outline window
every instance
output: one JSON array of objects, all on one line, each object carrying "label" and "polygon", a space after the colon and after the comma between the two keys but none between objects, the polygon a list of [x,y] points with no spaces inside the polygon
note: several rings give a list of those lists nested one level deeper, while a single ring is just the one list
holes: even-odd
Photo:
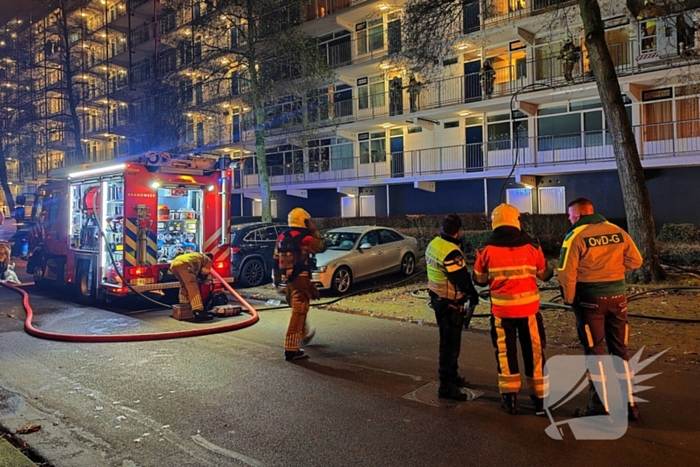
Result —
[{"label": "window", "polygon": [[654,18],[639,22],[639,33],[641,49],[641,53],[649,53],[657,51],[657,38],[656,34],[657,26],[657,22]]},{"label": "window", "polygon": [[331,146],[331,170],[337,170],[352,169],[354,166],[354,153],[352,141],[344,138],[338,137],[335,145]]},{"label": "window", "polygon": [[385,84],[383,76],[376,76],[371,78],[361,78],[357,80],[358,92],[358,103],[359,109],[378,108],[385,106]]},{"label": "window", "polygon": [[387,244],[403,240],[403,238],[397,233],[383,228],[380,232],[380,238],[381,244]]},{"label": "window", "polygon": [[318,38],[319,42],[319,46],[321,53],[326,55],[328,64],[332,66],[338,66],[350,63],[352,56],[351,47],[352,49],[351,35],[349,31],[344,30],[339,32],[329,34]]},{"label": "window", "polygon": [[325,172],[330,170],[330,149],[331,139],[325,139],[323,140],[309,141],[309,172]]},{"label": "window", "polygon": [[[671,99],[673,95],[671,88],[655,90],[645,91],[642,94],[643,107],[642,105],[643,131],[643,138],[644,142],[648,142],[670,140],[673,138],[673,103]],[[667,99],[662,101],[659,99]]]},{"label": "window", "polygon": [[358,135],[360,154],[360,164],[383,162],[386,162],[386,137],[384,132],[371,133],[373,134],[363,133]]},{"label": "window", "polygon": [[445,122],[444,124],[444,128],[446,129],[459,127],[459,121],[452,121],[450,122]]},{"label": "window", "polygon": [[360,55],[375,51],[384,47],[383,17],[369,21],[360,23],[355,26],[357,42],[357,54]]},{"label": "window", "polygon": [[363,236],[360,242],[360,245],[364,245],[362,244],[368,243],[373,246],[377,246],[380,244],[380,240],[379,231],[376,230],[374,231],[369,232]]},{"label": "window", "polygon": [[683,86],[676,88],[676,96],[689,96],[689,97],[677,100],[676,105],[677,137],[683,138],[700,137],[700,111],[699,98],[700,96],[696,95],[698,90],[696,86]]},{"label": "window", "polygon": [[567,212],[567,208],[565,194],[565,187],[541,187],[539,190],[539,214],[561,214]]},{"label": "window", "polygon": [[275,227],[267,227],[267,228],[259,230],[261,239],[263,241],[276,241],[278,235]]},{"label": "window", "polygon": [[527,188],[518,188],[516,189],[507,189],[506,192],[507,203],[514,206],[522,213],[532,213],[532,190]]}]

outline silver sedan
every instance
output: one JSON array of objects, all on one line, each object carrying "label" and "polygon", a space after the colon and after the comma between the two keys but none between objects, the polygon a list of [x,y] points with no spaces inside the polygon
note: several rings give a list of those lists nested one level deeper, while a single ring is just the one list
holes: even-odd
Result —
[{"label": "silver sedan", "polygon": [[354,283],[398,272],[408,276],[414,272],[418,255],[418,243],[415,238],[403,235],[393,229],[375,226],[355,226],[332,229],[323,236],[328,250],[316,256],[316,267],[312,275],[312,280],[319,289],[328,289],[340,294],[347,292]]}]

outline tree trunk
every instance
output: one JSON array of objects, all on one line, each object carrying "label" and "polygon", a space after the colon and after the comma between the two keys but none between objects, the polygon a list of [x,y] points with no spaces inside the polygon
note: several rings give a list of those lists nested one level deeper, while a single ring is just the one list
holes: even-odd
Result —
[{"label": "tree trunk", "polygon": [[642,168],[632,127],[626,110],[613,62],[605,40],[604,25],[597,0],[579,0],[580,13],[582,18],[586,35],[586,49],[589,55],[590,64],[595,78],[612,139],[629,231],[644,259],[644,265],[633,274],[633,279],[642,282],[658,281],[665,277],[661,267],[651,203]]},{"label": "tree trunk", "polygon": [[[70,42],[70,34],[68,22],[68,12],[64,3],[61,2],[62,9],[59,18],[62,30],[64,68],[66,88],[66,95],[68,102],[72,126],[75,149],[74,161],[68,161],[64,160],[65,165],[71,165],[71,163],[76,163],[81,164],[86,162],[82,149],[82,130],[77,109],[79,104],[73,86],[74,70],[73,72],[71,49],[73,46]],[[107,108],[107,119],[110,118],[109,108]]]}]

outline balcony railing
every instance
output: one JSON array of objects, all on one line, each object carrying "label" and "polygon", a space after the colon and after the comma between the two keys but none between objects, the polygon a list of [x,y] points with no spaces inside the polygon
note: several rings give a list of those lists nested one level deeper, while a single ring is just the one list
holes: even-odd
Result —
[{"label": "balcony railing", "polygon": [[321,18],[335,13],[351,6],[365,2],[367,0],[311,0],[307,5],[302,15],[302,21],[306,22]]},{"label": "balcony railing", "polygon": [[[266,168],[272,185],[312,184],[321,182],[360,181],[370,182],[382,179],[417,177],[452,174],[484,173],[496,170],[507,170],[517,162],[519,168],[550,167],[575,164],[579,165],[614,161],[615,157],[611,138],[607,132],[601,130],[561,135],[552,135],[490,141],[479,143],[413,150],[391,153],[379,153],[334,159],[330,156],[323,160],[309,161],[308,154],[304,162],[296,161],[280,165],[270,164]],[[700,120],[687,121],[634,127],[641,159],[692,156],[700,158]],[[250,158],[245,163],[241,189],[260,187],[254,159]],[[324,154],[333,154],[330,150]]]}]

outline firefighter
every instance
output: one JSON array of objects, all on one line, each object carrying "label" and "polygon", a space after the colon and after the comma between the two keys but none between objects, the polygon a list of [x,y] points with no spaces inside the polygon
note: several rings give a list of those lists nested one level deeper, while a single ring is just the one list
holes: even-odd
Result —
[{"label": "firefighter", "polygon": [[575,65],[580,59],[580,54],[581,50],[579,46],[575,46],[571,37],[567,37],[563,46],[560,51],[559,59],[563,61],[564,74],[567,84],[574,84],[573,75],[573,70]]},{"label": "firefighter", "polygon": [[300,347],[300,342],[309,342],[315,332],[306,326],[306,320],[311,298],[319,298],[318,290],[311,282],[311,273],[316,264],[313,255],[325,251],[326,247],[320,234],[311,221],[310,213],[298,207],[291,210],[288,216],[288,224],[290,229],[280,234],[277,239],[273,256],[273,281],[275,286],[279,286],[282,282],[286,282],[286,299],[291,309],[291,315],[284,343],[286,361],[295,361],[310,358]]},{"label": "firefighter", "polygon": [[485,99],[490,99],[492,95],[494,88],[495,77],[496,73],[491,64],[491,60],[485,60],[479,72],[479,77],[481,82],[483,94]]},{"label": "firefighter", "polygon": [[196,252],[178,254],[172,261],[170,268],[171,273],[177,278],[180,284],[179,299],[179,304],[190,304],[195,317],[199,319],[205,319],[209,317],[206,313],[201,295],[200,286],[200,281],[204,281],[208,279],[212,265],[213,255],[210,253],[204,254]]},{"label": "firefighter", "polygon": [[500,204],[492,213],[492,234],[482,249],[478,250],[474,270],[474,278],[476,285],[489,285],[491,300],[491,338],[496,353],[499,391],[501,395],[501,406],[510,414],[516,414],[517,394],[521,385],[518,363],[517,340],[520,340],[527,384],[538,415],[544,415],[544,398],[548,392],[548,379],[544,370],[545,333],[542,315],[539,311],[540,302],[539,291],[536,279],[547,281],[553,276],[553,269],[547,263],[540,247],[533,244],[528,234],[520,229],[520,214],[516,207],[508,204]]},{"label": "firefighter", "polygon": [[450,214],[443,219],[441,233],[429,243],[425,254],[427,269],[430,304],[434,311],[439,329],[439,376],[440,384],[437,397],[454,400],[463,401],[468,397],[458,389],[467,385],[465,378],[458,373],[458,360],[460,355],[462,326],[467,327],[478,301],[478,294],[472,283],[460,245],[460,235],[462,228],[462,220],[455,214]]},{"label": "firefighter", "polygon": [[[617,369],[622,378],[621,384],[629,397],[628,418],[633,421],[638,419],[639,411],[634,402],[632,377],[627,362],[629,327],[627,316],[627,306],[625,274],[640,267],[644,261],[631,237],[622,229],[606,220],[603,216],[594,213],[594,205],[586,198],[577,198],[568,204],[569,219],[572,224],[563,242],[557,275],[561,286],[564,303],[571,306],[574,310],[578,335],[586,356],[599,356],[610,354],[620,357],[623,367]],[[598,378],[604,381],[598,365],[589,365],[589,402],[587,407],[576,409],[575,416],[599,415],[609,413],[609,408],[599,397],[592,380]]]}]

